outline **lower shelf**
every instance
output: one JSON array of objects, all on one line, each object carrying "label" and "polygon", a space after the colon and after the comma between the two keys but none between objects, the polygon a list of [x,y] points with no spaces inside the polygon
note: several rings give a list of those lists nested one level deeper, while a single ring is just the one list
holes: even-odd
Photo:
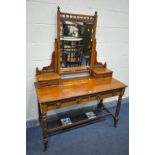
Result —
[{"label": "lower shelf", "polygon": [[105,117],[110,116],[112,116],[114,120],[115,117],[114,116],[108,109],[104,108],[103,109],[104,110],[107,112],[104,114],[98,114],[101,110],[101,109],[99,110],[92,111],[95,113],[96,117],[92,118],[88,118],[84,115],[86,114],[80,115],[83,116],[79,119],[81,120],[76,121],[78,120],[74,121],[74,118],[71,118],[72,122],[72,124],[64,125],[62,125],[60,121],[54,122],[51,122],[52,125],[52,123],[54,124],[55,122],[55,126],[57,127],[54,127],[50,128],[50,122],[48,122],[49,126],[48,129],[48,133],[54,132],[69,128],[83,124],[88,123],[92,121],[98,120]]}]

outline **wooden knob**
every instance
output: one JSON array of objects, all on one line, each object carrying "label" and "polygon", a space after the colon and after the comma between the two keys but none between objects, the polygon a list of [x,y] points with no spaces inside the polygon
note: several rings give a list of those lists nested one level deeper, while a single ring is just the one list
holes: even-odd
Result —
[{"label": "wooden knob", "polygon": [[81,99],[79,97],[76,101],[78,105],[79,104]]},{"label": "wooden knob", "polygon": [[56,107],[59,108],[61,105],[61,103],[56,103]]},{"label": "wooden knob", "polygon": [[101,95],[96,95],[96,99],[99,100],[101,97]]}]

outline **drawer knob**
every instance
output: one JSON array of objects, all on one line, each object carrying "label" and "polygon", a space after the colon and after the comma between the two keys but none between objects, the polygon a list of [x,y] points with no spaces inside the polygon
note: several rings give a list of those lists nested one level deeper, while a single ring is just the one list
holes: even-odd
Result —
[{"label": "drawer knob", "polygon": [[116,92],[112,92],[112,95],[115,96],[116,94]]},{"label": "drawer knob", "polygon": [[78,105],[79,104],[81,99],[79,97],[76,101]]},{"label": "drawer knob", "polygon": [[59,103],[56,103],[56,107],[59,108],[61,105],[60,101]]},{"label": "drawer knob", "polygon": [[101,96],[102,95],[96,95],[96,99],[99,100],[100,100]]}]

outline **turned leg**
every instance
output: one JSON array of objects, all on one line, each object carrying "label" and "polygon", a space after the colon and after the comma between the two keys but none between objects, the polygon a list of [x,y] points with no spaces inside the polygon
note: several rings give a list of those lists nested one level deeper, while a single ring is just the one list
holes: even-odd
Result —
[{"label": "turned leg", "polygon": [[42,119],[41,117],[42,121],[41,119],[42,123],[42,125],[43,137],[44,151],[48,150],[47,149],[48,139],[47,124],[47,118],[46,114],[42,114]]},{"label": "turned leg", "polygon": [[114,127],[117,127],[117,124],[119,119],[118,115],[119,117],[120,107],[121,107],[122,95],[120,95],[118,99],[115,113],[114,122]]},{"label": "turned leg", "polygon": [[38,103],[38,111],[39,121],[41,124],[41,111],[39,103],[39,100]]},{"label": "turned leg", "polygon": [[45,108],[43,106],[43,110],[41,111],[43,111],[41,115],[41,122],[43,135],[43,139],[44,149],[45,152],[47,150],[48,138],[47,124],[47,118],[46,105]]}]

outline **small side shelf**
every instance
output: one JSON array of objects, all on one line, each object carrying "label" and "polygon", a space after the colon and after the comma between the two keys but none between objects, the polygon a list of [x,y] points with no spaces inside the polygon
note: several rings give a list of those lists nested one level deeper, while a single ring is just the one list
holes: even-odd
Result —
[{"label": "small side shelf", "polygon": [[92,73],[94,77],[99,78],[101,78],[112,77],[113,71],[110,70],[106,68],[95,68],[97,69],[93,69]]},{"label": "small side shelf", "polygon": [[59,85],[60,75],[56,73],[43,73],[45,74],[36,75],[37,82],[37,86],[39,87],[42,87],[54,85]]}]

